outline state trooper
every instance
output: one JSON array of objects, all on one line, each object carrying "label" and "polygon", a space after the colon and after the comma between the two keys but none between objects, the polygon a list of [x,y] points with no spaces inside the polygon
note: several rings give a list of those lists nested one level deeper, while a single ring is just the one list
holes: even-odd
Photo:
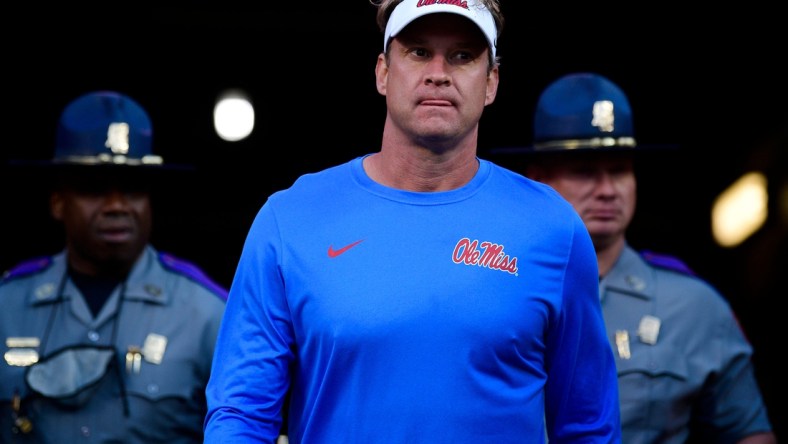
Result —
[{"label": "state trooper", "polygon": [[128,96],[112,91],[95,91],[76,98],[62,111],[57,130],[54,157],[46,161],[14,161],[10,167],[50,182],[50,215],[64,227],[65,247],[51,255],[26,260],[5,273],[0,281],[0,334],[3,358],[0,364],[0,441],[4,443],[77,443],[82,442],[165,443],[201,443],[206,404],[204,390],[210,374],[215,339],[224,310],[227,292],[194,264],[157,249],[149,243],[152,225],[151,195],[169,173],[190,171],[190,166],[165,164],[152,150],[152,126],[146,111]]},{"label": "state trooper", "polygon": [[635,212],[636,200],[635,162],[677,146],[640,145],[636,142],[630,104],[624,92],[606,77],[594,73],[582,72],[565,75],[552,83],[540,94],[533,117],[533,142],[530,146],[497,148],[491,152],[502,162],[511,162],[527,176],[550,185],[572,204],[585,223],[595,247],[600,278],[600,295],[607,333],[616,358],[621,412],[622,443],[676,444],[685,442],[771,444],[776,441],[753,369],[752,350],[727,301],[711,286],[696,275],[678,257],[646,251],[637,251],[628,243],[625,234]]}]

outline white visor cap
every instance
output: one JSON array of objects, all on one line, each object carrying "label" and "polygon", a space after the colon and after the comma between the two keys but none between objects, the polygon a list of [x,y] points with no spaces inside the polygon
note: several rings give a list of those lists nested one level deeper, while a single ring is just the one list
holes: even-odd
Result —
[{"label": "white visor cap", "polygon": [[494,19],[491,13],[482,3],[475,0],[404,0],[396,6],[389,19],[385,30],[383,51],[387,52],[389,40],[394,37],[408,25],[418,18],[433,13],[451,13],[460,15],[467,18],[476,24],[487,39],[493,61],[496,56],[496,46],[497,30]]}]

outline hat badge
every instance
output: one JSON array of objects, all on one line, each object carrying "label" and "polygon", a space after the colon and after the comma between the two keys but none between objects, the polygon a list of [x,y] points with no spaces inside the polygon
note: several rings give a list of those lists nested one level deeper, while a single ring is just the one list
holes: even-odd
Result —
[{"label": "hat badge", "polygon": [[128,123],[123,122],[109,123],[107,134],[107,139],[104,145],[108,148],[115,154],[125,155],[128,154],[129,148],[129,134],[130,132]]},{"label": "hat badge", "polygon": [[602,100],[594,102],[592,110],[593,117],[591,123],[592,126],[596,127],[603,132],[613,132],[615,120],[614,111],[614,105],[612,101],[608,100]]}]

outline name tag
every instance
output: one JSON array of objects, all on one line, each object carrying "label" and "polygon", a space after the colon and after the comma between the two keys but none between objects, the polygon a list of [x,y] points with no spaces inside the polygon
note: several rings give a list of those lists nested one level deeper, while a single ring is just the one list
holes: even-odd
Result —
[{"label": "name tag", "polygon": [[39,358],[38,352],[34,349],[28,348],[15,348],[8,351],[3,355],[8,365],[14,366],[25,367],[29,366],[38,362]]},{"label": "name tag", "polygon": [[5,343],[9,350],[4,354],[4,358],[7,364],[13,366],[27,367],[38,362],[39,355],[36,349],[40,346],[40,340],[36,337],[7,337]]}]

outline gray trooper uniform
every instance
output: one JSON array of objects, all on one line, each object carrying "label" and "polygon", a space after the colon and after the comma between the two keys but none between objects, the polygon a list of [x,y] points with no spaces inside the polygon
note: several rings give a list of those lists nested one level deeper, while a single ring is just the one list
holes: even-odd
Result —
[{"label": "gray trooper uniform", "polygon": [[[66,276],[65,253],[25,263],[8,273],[0,283],[0,335],[4,359],[0,364],[0,443],[77,443],[82,442],[145,443],[202,443],[202,422],[206,411],[204,390],[209,377],[215,340],[228,294],[193,265],[148,246],[135,265],[126,282],[117,287],[95,319],[78,289]],[[76,346],[112,351],[111,359],[97,363],[95,353],[62,355],[60,360],[46,360],[54,351]],[[63,392],[65,374],[81,380],[79,397],[46,397],[47,390]],[[41,367],[38,379],[32,379],[37,360]]]},{"label": "gray trooper uniform", "polygon": [[627,246],[613,268],[600,282],[600,293],[607,331],[616,357],[624,443],[684,443],[689,437],[691,420],[701,433],[699,442],[732,443],[749,434],[771,429],[762,398],[753,373],[751,357],[753,352],[726,300],[712,287],[692,274],[681,262],[671,257],[638,252]]}]

